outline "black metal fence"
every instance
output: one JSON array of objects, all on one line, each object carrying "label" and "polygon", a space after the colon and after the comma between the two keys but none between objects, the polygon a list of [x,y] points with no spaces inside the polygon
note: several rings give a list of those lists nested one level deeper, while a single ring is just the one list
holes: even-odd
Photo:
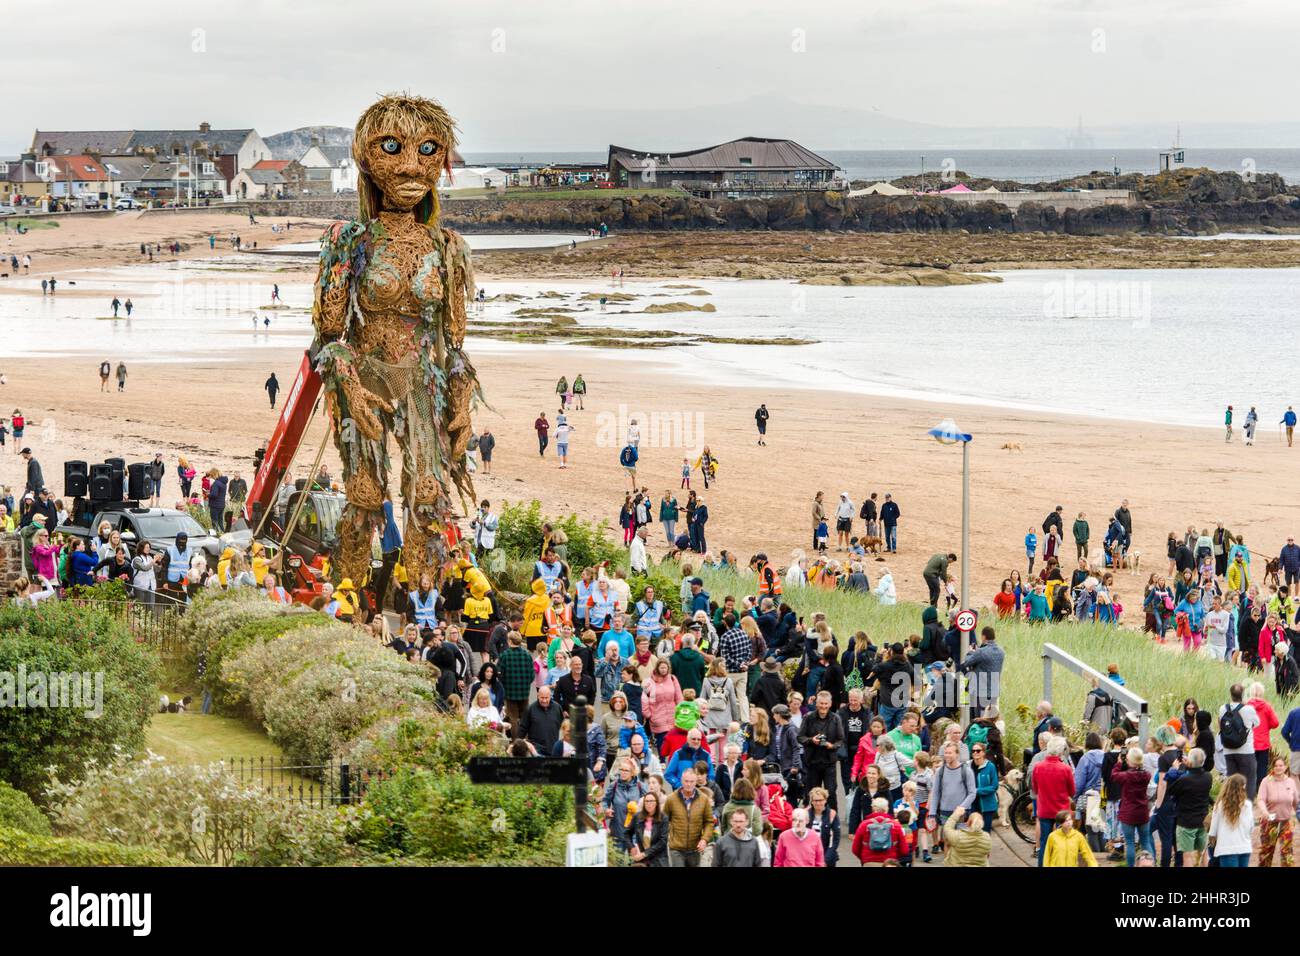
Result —
[{"label": "black metal fence", "polygon": [[125,624],[136,643],[145,644],[164,656],[177,656],[183,652],[183,642],[180,636],[180,628],[184,606],[158,603],[153,605],[141,602],[72,597],[66,600],[72,604],[105,612]]},{"label": "black metal fence", "polygon": [[311,806],[324,807],[361,803],[369,786],[389,776],[388,772],[355,769],[345,762],[336,759],[322,764],[303,765],[274,756],[232,757],[226,760],[226,768],[242,785],[258,787],[268,793]]}]

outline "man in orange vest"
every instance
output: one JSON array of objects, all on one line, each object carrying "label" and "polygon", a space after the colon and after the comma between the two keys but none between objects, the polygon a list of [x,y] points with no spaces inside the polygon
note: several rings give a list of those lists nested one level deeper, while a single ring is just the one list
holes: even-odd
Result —
[{"label": "man in orange vest", "polygon": [[782,592],[782,583],[779,574],[769,565],[767,556],[763,553],[759,553],[751,560],[751,567],[756,571],[758,579],[758,592],[760,599],[765,596],[778,597]]},{"label": "man in orange vest", "polygon": [[573,624],[572,607],[566,603],[564,594],[561,590],[552,591],[551,600],[551,605],[545,610],[544,621],[548,636],[552,638],[559,637],[561,633],[561,629],[566,626],[572,628]]}]

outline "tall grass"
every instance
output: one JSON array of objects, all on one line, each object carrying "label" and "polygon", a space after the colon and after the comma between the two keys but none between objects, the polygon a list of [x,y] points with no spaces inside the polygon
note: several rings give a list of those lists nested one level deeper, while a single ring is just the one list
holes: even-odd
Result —
[{"label": "tall grass", "polygon": [[[1000,690],[1000,706],[1007,725],[1007,754],[1013,755],[1030,742],[1033,709],[1043,694],[1042,644],[1050,642],[1097,670],[1105,671],[1108,664],[1116,664],[1129,689],[1147,699],[1153,728],[1180,713],[1185,698],[1194,697],[1202,708],[1216,710],[1227,701],[1230,685],[1257,679],[1265,686],[1265,696],[1284,722],[1287,710],[1300,701],[1279,699],[1271,681],[1221,662],[1157,646],[1148,635],[1131,629],[1076,622],[1033,626],[1022,620],[999,622],[987,608],[980,614],[980,625],[993,624],[1006,655]],[[785,590],[782,599],[807,619],[816,611],[824,612],[842,651],[855,631],[864,630],[875,644],[905,642],[909,635],[921,633],[922,604],[906,603],[883,607],[873,595],[806,588]],[[1063,668],[1055,666],[1052,683],[1053,711],[1081,736],[1082,712],[1090,684]],[[756,590],[753,574],[705,569],[697,571],[711,597],[720,603],[728,594],[739,598]],[[1287,747],[1275,730],[1274,747],[1286,752]],[[681,578],[676,568],[665,568],[671,576]]]}]

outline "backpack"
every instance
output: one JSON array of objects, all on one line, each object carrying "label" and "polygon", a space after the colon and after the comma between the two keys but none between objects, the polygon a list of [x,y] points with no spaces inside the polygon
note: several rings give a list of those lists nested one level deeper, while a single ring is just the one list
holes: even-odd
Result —
[{"label": "backpack", "polygon": [[977,744],[986,745],[988,737],[988,726],[978,723],[972,723],[969,727],[966,734],[966,744],[973,745]]},{"label": "backpack", "polygon": [[774,831],[779,832],[790,828],[792,820],[792,809],[780,785],[776,783],[767,784],[769,800],[769,809],[768,820],[772,826]]},{"label": "backpack", "polygon": [[1227,709],[1220,718],[1220,735],[1221,741],[1225,748],[1234,749],[1244,746],[1249,738],[1249,731],[1241,714],[1244,704],[1238,704]]},{"label": "backpack", "polygon": [[854,666],[848,673],[845,679],[845,690],[862,689],[865,685],[860,671]]},{"label": "backpack", "polygon": [[868,825],[867,832],[869,849],[874,852],[884,852],[889,850],[893,843],[892,834],[892,821],[878,821]]},{"label": "backpack", "polygon": [[708,703],[708,710],[713,711],[730,710],[727,699],[725,678],[717,680],[723,681],[723,683],[715,683],[714,679],[710,679],[711,688]]}]

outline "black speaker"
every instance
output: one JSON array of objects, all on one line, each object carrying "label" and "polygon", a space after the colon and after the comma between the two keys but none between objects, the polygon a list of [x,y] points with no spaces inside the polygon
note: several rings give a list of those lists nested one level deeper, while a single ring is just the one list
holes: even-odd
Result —
[{"label": "black speaker", "polygon": [[119,501],[123,500],[126,487],[126,464],[123,458],[106,458],[105,463],[111,466],[113,471],[110,495],[113,501]]},{"label": "black speaker", "polygon": [[66,461],[64,465],[64,496],[73,498],[86,496],[88,489],[88,466],[86,461]]},{"label": "black speaker", "polygon": [[[112,465],[105,463],[90,464],[89,490],[91,500],[98,502],[117,500],[113,498],[114,471]],[[120,492],[120,476],[118,482]]]},{"label": "black speaker", "polygon": [[142,463],[133,463],[127,468],[128,478],[127,482],[128,486],[127,498],[133,500],[143,500],[148,498],[146,482],[146,465]]}]

